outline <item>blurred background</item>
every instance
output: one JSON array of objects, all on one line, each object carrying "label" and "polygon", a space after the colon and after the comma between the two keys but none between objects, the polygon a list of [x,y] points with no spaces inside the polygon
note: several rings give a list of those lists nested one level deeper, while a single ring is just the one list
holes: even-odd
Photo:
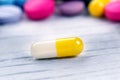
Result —
[{"label": "blurred background", "polygon": [[[12,79],[21,80],[81,80],[79,79],[88,80],[114,80],[112,79],[120,80],[120,57],[119,59],[120,53],[120,0],[0,0],[0,80],[14,80]],[[41,60],[35,60],[31,55],[31,45],[36,42],[41,41],[39,42],[53,40],[60,38],[74,37],[76,36],[82,39],[84,43],[84,49],[82,53],[78,56],[73,58],[51,59]]]}]

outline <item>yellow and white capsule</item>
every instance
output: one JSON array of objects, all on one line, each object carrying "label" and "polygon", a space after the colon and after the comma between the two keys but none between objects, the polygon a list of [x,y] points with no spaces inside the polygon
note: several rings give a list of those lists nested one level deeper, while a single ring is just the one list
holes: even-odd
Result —
[{"label": "yellow and white capsule", "polygon": [[48,58],[52,58],[59,57],[57,58],[64,57],[69,57],[76,56],[82,52],[84,45],[83,47],[83,43],[81,39],[77,37],[72,37],[74,38],[67,38],[57,39],[52,41],[38,42],[34,43],[31,48],[31,53],[34,58],[39,59]]}]

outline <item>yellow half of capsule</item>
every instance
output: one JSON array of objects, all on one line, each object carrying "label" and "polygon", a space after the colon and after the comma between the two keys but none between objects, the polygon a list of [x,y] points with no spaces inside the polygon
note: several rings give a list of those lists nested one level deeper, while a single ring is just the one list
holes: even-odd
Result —
[{"label": "yellow half of capsule", "polygon": [[90,3],[88,7],[89,12],[92,16],[96,17],[100,17],[103,16],[104,12],[105,5],[111,1],[109,0],[94,0],[91,2]]},{"label": "yellow half of capsule", "polygon": [[57,39],[56,41],[56,45],[57,57],[65,57],[76,56],[82,52],[83,48],[83,43],[81,39],[77,37],[73,37],[75,38],[69,38]]}]

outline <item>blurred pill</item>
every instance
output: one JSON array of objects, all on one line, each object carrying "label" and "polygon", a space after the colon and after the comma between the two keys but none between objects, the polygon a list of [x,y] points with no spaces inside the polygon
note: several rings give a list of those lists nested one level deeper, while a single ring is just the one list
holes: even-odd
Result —
[{"label": "blurred pill", "polygon": [[107,19],[114,21],[120,21],[120,1],[118,2],[112,2],[106,5],[105,10],[105,15]]},{"label": "blurred pill", "polygon": [[30,0],[26,2],[24,8],[25,12],[29,19],[35,20],[39,20],[44,19],[48,17],[53,14],[55,7],[55,5],[54,0]]},{"label": "blurred pill", "polygon": [[95,0],[91,1],[88,7],[88,10],[90,14],[91,15],[95,17],[99,17],[103,16],[104,12],[105,5],[109,3],[111,1],[109,0]]},{"label": "blurred pill", "polygon": [[16,22],[20,20],[22,16],[22,11],[19,7],[12,5],[2,5],[4,6],[0,6],[0,23],[3,24]]},{"label": "blurred pill", "polygon": [[10,5],[14,4],[15,0],[0,0],[0,5]]},{"label": "blurred pill", "polygon": [[83,12],[85,8],[85,6],[83,2],[81,1],[69,1],[71,2],[66,2],[60,5],[59,4],[58,10],[60,14],[68,16],[72,16],[77,15]]}]

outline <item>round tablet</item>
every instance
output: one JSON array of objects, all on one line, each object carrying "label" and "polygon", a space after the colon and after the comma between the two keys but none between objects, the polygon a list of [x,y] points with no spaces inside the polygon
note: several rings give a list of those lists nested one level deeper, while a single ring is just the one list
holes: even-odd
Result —
[{"label": "round tablet", "polygon": [[14,4],[14,1],[16,0],[0,0],[0,5],[7,5]]},{"label": "round tablet", "polygon": [[28,17],[29,18],[33,20],[39,20],[44,19],[48,17],[53,14],[55,7],[55,5],[54,0],[30,0],[26,2],[24,8],[25,12]]},{"label": "round tablet", "polygon": [[68,16],[72,16],[77,15],[83,12],[85,8],[84,2],[80,1],[68,1],[70,2],[66,2],[60,5],[59,4],[58,10],[60,14]]},{"label": "round tablet", "polygon": [[114,21],[120,21],[120,2],[119,1],[117,2],[112,2],[107,5],[106,4],[105,11],[105,15],[107,18],[108,19]]},{"label": "round tablet", "polygon": [[20,20],[22,16],[22,11],[19,7],[12,5],[2,5],[4,6],[0,6],[0,23],[4,23],[3,24],[7,23],[16,22]]}]

